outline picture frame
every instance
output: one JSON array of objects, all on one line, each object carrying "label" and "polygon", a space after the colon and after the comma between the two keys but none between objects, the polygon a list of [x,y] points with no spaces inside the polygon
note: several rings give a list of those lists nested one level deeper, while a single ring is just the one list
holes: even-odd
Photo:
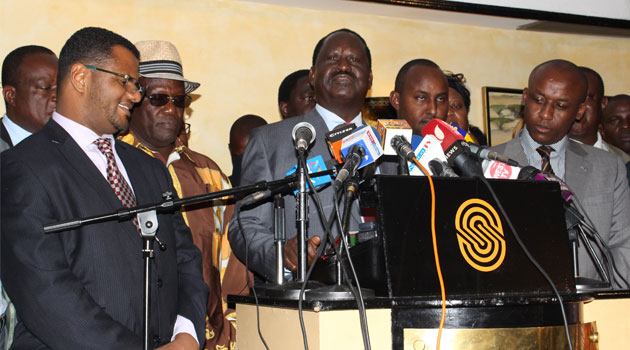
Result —
[{"label": "picture frame", "polygon": [[484,130],[487,136],[489,146],[495,146],[507,142],[513,138],[515,128],[522,128],[522,89],[495,87],[490,87],[484,86],[482,89],[484,113]]}]

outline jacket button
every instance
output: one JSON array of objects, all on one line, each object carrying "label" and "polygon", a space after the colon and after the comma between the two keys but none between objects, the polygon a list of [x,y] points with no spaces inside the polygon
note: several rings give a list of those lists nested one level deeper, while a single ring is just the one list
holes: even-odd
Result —
[{"label": "jacket button", "polygon": [[162,279],[158,279],[157,281],[157,285],[160,289],[163,285],[163,283]]},{"label": "jacket button", "polygon": [[161,338],[157,335],[154,335],[153,337],[153,341],[154,345],[156,345],[160,343],[161,342]]}]

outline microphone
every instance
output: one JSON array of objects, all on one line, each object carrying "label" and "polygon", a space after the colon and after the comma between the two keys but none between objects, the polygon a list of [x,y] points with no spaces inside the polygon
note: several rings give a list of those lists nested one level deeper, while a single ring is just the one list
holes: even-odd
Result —
[{"label": "microphone", "polygon": [[[437,175],[430,168],[429,162],[434,159],[438,159],[446,162],[446,158],[440,144],[439,140],[432,135],[428,135],[423,138],[414,134],[412,138],[412,145],[416,143],[415,152],[416,158],[421,165],[430,172],[431,175]],[[409,174],[413,176],[424,176],[425,174],[417,167],[415,163],[411,162],[409,164]]]},{"label": "microphone", "polygon": [[292,131],[292,135],[295,145],[297,151],[301,153],[305,152],[308,148],[315,140],[316,132],[314,128],[310,123],[306,122],[300,122],[294,126]]},{"label": "microphone", "polygon": [[454,177],[458,177],[456,173],[453,170],[445,161],[436,158],[428,161],[429,168],[433,176]]},{"label": "microphone", "polygon": [[345,162],[342,168],[338,173],[334,181],[333,186],[338,189],[357,169],[359,165],[365,156],[365,151],[363,147],[359,144],[353,144],[349,149],[346,156]]},{"label": "microphone", "polygon": [[376,134],[372,128],[368,126],[364,126],[354,130],[352,134],[343,138],[341,146],[341,155],[346,158],[351,147],[356,144],[362,146],[365,153],[363,159],[358,168],[361,168],[376,161],[379,157],[383,155],[383,150],[379,142],[378,143]]},{"label": "microphone", "polygon": [[383,151],[385,155],[399,155],[392,143],[394,138],[401,136],[408,140],[412,139],[412,130],[407,121],[403,119],[379,119],[377,122],[377,131],[380,138]]},{"label": "microphone", "polygon": [[519,166],[519,163],[516,161],[496,152],[481,147],[473,143],[470,143],[469,146],[471,153],[475,155],[477,158],[481,159],[497,161],[502,162],[508,164],[512,166]]},{"label": "microphone", "polygon": [[407,140],[404,135],[397,135],[391,138],[390,146],[388,147],[393,149],[398,156],[408,161],[412,161],[415,157],[411,144]]},{"label": "microphone", "polygon": [[472,143],[476,143],[476,142],[472,136],[466,131],[458,126],[456,123],[450,122],[449,125],[464,138],[465,141],[472,144]]},{"label": "microphone", "polygon": [[460,175],[468,177],[474,177],[476,176],[483,177],[483,170],[480,165],[472,156],[468,143],[464,141],[462,136],[452,129],[450,125],[439,119],[432,119],[422,130],[423,136],[432,135],[436,137],[441,143],[448,165],[454,168],[456,172]]},{"label": "microphone", "polygon": [[339,163],[343,163],[341,152],[341,146],[343,138],[351,134],[356,129],[356,125],[353,123],[349,124],[342,124],[338,126],[333,130],[326,133],[325,137],[331,153],[334,158]]},{"label": "microphone", "polygon": [[482,162],[482,166],[485,178],[498,179],[525,179],[520,176],[529,176],[528,173],[531,169],[527,169],[523,174],[523,169],[530,168],[536,169],[530,166],[523,168],[516,166],[511,165],[500,161],[492,160],[485,160]]}]

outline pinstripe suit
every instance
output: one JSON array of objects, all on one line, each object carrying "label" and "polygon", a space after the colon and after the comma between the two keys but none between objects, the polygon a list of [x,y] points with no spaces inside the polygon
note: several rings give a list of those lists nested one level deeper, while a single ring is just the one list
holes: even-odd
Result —
[{"label": "pinstripe suit", "polygon": [[[291,134],[293,127],[303,121],[309,122],[316,129],[316,139],[309,149],[307,159],[321,154],[325,161],[332,159],[325,138],[325,134],[328,130],[324,121],[317,111],[313,109],[305,115],[291,118],[255,129],[251,135],[242,162],[241,185],[249,185],[261,181],[281,179],[285,177],[287,171],[297,163],[296,153]],[[275,252],[273,244],[273,204],[269,202],[251,209],[243,211],[241,215],[243,226],[249,245],[249,267],[269,280],[273,280],[275,271]],[[238,227],[235,215],[229,227],[229,237],[233,250],[241,260],[245,262],[245,243]],[[286,231],[287,239],[295,237],[297,233],[295,209],[295,197],[291,195],[285,196]],[[309,199],[309,227],[308,231],[309,237],[316,235],[321,237],[324,233],[323,225],[319,217],[312,194]],[[330,186],[319,192],[326,217],[333,211],[333,192]],[[361,220],[357,201],[355,200],[351,214],[350,223],[351,230],[357,230]],[[383,173],[396,173],[387,169],[380,168]],[[337,225],[333,225],[333,234],[337,235]]]},{"label": "pinstripe suit", "polygon": [[[630,193],[626,176],[626,169],[621,159],[605,151],[569,140],[566,152],[565,167],[565,180],[575,195],[581,202],[602,238],[609,246],[616,264],[626,280],[630,281]],[[505,155],[517,161],[522,165],[528,162],[521,144],[520,133],[512,140],[504,144],[492,148],[492,150]],[[589,278],[600,278],[583,245],[578,252],[579,258],[580,275]],[[539,165],[531,164],[539,168]]]},{"label": "pinstripe suit", "polygon": [[[2,154],[2,265],[12,267],[2,270],[2,281],[15,306],[20,319],[15,332],[13,349],[140,349],[142,345],[143,274],[142,241],[131,221],[101,223],[53,234],[43,233],[43,225],[59,221],[111,212],[121,208],[121,204],[108,183],[74,140],[53,119],[42,130]],[[201,277],[201,257],[179,212],[158,214],[159,223],[158,236],[168,247],[166,251],[156,250],[152,280],[152,307],[151,334],[155,346],[169,342],[177,314],[192,320],[201,343],[205,339],[204,328],[207,287]],[[116,141],[116,150],[126,169],[139,205],[160,201],[162,193],[169,190],[174,193],[168,172],[161,163],[129,145]]]}]

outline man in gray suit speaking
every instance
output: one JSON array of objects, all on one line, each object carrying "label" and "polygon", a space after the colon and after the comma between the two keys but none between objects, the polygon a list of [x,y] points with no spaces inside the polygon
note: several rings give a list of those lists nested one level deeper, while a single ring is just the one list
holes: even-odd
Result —
[{"label": "man in gray suit speaking", "polygon": [[[316,131],[316,139],[309,149],[308,159],[320,155],[325,160],[332,159],[325,138],[325,133],[343,123],[353,123],[358,126],[365,125],[360,111],[372,82],[371,58],[369,49],[363,39],[356,33],[347,29],[342,29],[330,33],[319,41],[314,50],[312,66],[309,73],[309,81],[314,88],[317,104],[315,108],[302,116],[291,118],[255,129],[251,136],[242,161],[242,172],[241,185],[284,178],[287,171],[298,163],[291,133],[294,126],[303,121],[312,124]],[[249,268],[268,280],[274,280],[275,268],[275,255],[273,233],[273,207],[271,203],[265,203],[254,208],[243,211],[241,215],[243,230],[242,235],[235,216],[230,224],[229,238],[235,253],[244,261],[245,255],[249,253]],[[286,235],[288,240],[284,250],[284,266],[294,272],[297,267],[297,229],[295,223],[295,198],[289,194],[286,198]],[[308,259],[310,264],[325,231],[315,206],[311,205],[308,215]],[[319,192],[324,208],[324,213],[327,218],[333,208],[333,189],[329,187]],[[358,205],[355,200],[350,221],[350,230],[356,230],[361,221]],[[250,247],[246,253],[245,236]],[[338,233],[334,224],[333,234]]]},{"label": "man in gray suit speaking", "polygon": [[[539,65],[531,72],[527,87],[523,92],[524,117],[525,127],[514,139],[492,149],[517,161],[522,165],[528,164],[555,175],[566,182],[571,188],[576,198],[580,201],[599,234],[608,245],[617,268],[621,275],[626,281],[630,281],[630,197],[624,164],[618,157],[602,150],[576,142],[568,138],[569,129],[576,118],[581,118],[585,109],[584,103],[587,91],[587,79],[574,63],[562,60],[552,60]],[[582,243],[578,252],[579,275],[583,277],[601,279]],[[613,280],[613,287],[618,288],[630,288],[617,276]]]}]

